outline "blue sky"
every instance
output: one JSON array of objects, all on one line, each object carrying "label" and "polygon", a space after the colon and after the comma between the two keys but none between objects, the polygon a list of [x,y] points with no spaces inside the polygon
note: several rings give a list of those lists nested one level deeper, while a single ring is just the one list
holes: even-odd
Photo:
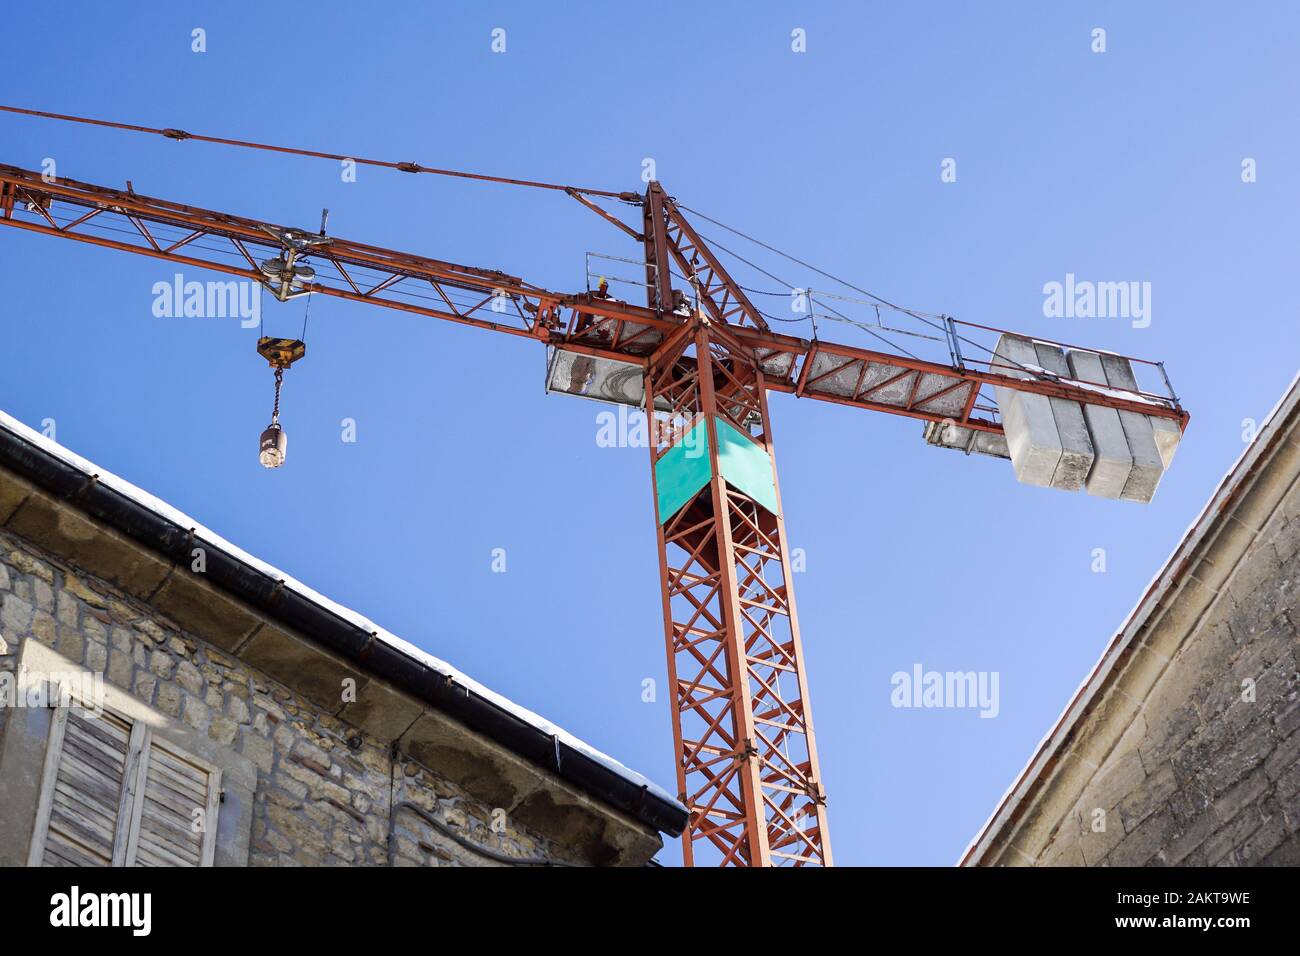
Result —
[{"label": "blue sky", "polygon": [[[56,42],[8,42],[0,68],[1,99],[16,105],[397,160],[618,189],[640,189],[644,158],[678,199],[895,301],[960,318],[1164,361],[1193,420],[1172,469],[1149,507],[1016,485],[1009,463],[928,449],[913,421],[774,395],[771,401],[789,538],[808,558],[796,584],[837,863],[949,865],[982,823],[1242,446],[1243,419],[1262,419],[1297,370],[1294,212],[1300,199],[1294,47],[1300,12],[1264,4],[933,4],[922,10],[861,4],[668,4],[530,4],[315,4],[310,11],[247,3],[94,5],[62,14]],[[0,233],[5,319],[0,406],[35,427],[52,417],[61,443],[193,514],[206,525],[674,789],[667,695],[643,703],[642,680],[665,678],[647,451],[597,445],[597,404],[543,394],[543,350],[531,344],[388,310],[323,298],[312,305],[308,359],[288,374],[283,409],[290,463],[275,473],[259,468],[253,445],[270,412],[271,376],[253,350],[256,334],[232,320],[155,318],[152,285],[177,271],[166,263],[6,230]],[[521,275],[555,290],[581,290],[586,251],[636,257],[633,243],[562,196],[369,169],[344,184],[337,164],[0,116],[0,161],[33,169],[53,157],[61,175],[259,218],[314,227],[324,206],[336,235]],[[889,677],[918,663],[928,670],[998,672],[1001,712],[894,709]],[[1066,277],[1152,283],[1152,321],[1045,318],[1042,285]],[[23,6],[10,12],[7,36],[49,37],[48,14]],[[296,336],[303,319],[301,302],[266,311],[267,333]],[[506,30],[506,53],[491,53],[491,30]],[[940,182],[943,159],[956,159],[957,182]],[[357,421],[357,442],[341,441],[341,419]],[[492,549],[505,548],[507,573],[492,573]],[[206,30],[207,53],[191,52],[193,28]],[[791,52],[793,29],[806,30],[807,53]],[[1242,183],[1243,159],[1256,160],[1258,182]],[[1093,549],[1106,549],[1107,572],[1092,573]],[[1091,52],[1095,27],[1106,29],[1106,53]],[[866,345],[853,329],[822,333]]]}]

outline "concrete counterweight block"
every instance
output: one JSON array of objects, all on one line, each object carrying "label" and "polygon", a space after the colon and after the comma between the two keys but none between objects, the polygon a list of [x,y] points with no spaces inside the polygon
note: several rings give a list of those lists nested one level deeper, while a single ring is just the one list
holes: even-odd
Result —
[{"label": "concrete counterweight block", "polygon": [[1172,419],[1148,416],[1153,428],[1154,438],[1161,457],[1164,469],[1168,470],[1182,436],[1182,430],[1178,423]]},{"label": "concrete counterweight block", "polygon": [[[1114,499],[1120,498],[1133,466],[1133,461],[1118,411],[1110,407],[1093,404],[1083,404],[1082,411],[1091,437],[1095,458],[1086,482],[1086,490],[1091,495]],[[1070,376],[1078,381],[1107,386],[1108,382],[1098,353],[1073,350],[1067,356]]]},{"label": "concrete counterweight block", "polygon": [[[1118,414],[1133,461],[1133,465],[1120,497],[1125,500],[1148,502],[1152,499],[1166,465],[1156,441],[1152,417],[1138,412],[1119,410]],[[1102,353],[1099,358],[1110,388],[1137,391],[1137,383],[1128,360],[1115,355]],[[1172,460],[1172,449],[1169,454]]]},{"label": "concrete counterweight block", "polygon": [[[1010,455],[1018,482],[1045,487],[1076,487],[1079,455],[1090,456],[1090,449],[1079,446],[1079,431],[1067,432],[1064,443],[1049,396],[996,386],[994,390]],[[997,340],[991,372],[1019,379],[1033,379],[1037,377],[1031,370],[1041,368],[1038,354],[1032,341],[1023,337],[1005,333]],[[1066,468],[1061,468],[1063,457],[1067,462]],[[1057,484],[1058,470],[1061,475],[1061,484]],[[1086,428],[1081,435],[1086,442]]]},{"label": "concrete counterweight block", "polygon": [[[1083,488],[1094,463],[1095,453],[1081,405],[1077,402],[1057,397],[1050,397],[1049,401],[1055,422],[1062,451],[1060,460],[1052,479],[1052,487],[1063,490],[1077,491]],[[1047,343],[1035,342],[1034,347],[1038,366],[1056,375],[1070,377],[1067,362],[1062,348]]]}]

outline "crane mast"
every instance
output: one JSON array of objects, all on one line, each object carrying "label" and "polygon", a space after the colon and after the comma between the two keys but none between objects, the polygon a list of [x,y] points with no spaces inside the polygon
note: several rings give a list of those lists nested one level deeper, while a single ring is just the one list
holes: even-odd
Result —
[{"label": "crane mast", "polygon": [[830,865],[832,860],[784,523],[780,502],[763,370],[755,353],[727,330],[730,322],[767,329],[767,324],[655,182],[648,185],[643,209],[648,305],[661,312],[675,307],[669,260],[689,278],[701,308],[657,347],[646,369],[646,408],[660,410],[651,420],[650,462],[655,501],[664,621],[679,796],[691,812],[682,847],[685,864],[770,866],[779,863]]},{"label": "crane mast", "polygon": [[[318,293],[536,340],[569,357],[579,395],[601,362],[632,369],[642,384],[634,401],[646,410],[679,797],[691,812],[682,847],[687,865],[831,865],[832,857],[775,457],[767,394],[774,391],[951,426],[972,437],[1003,435],[996,408],[981,391],[985,386],[1168,419],[1185,429],[1189,416],[1174,397],[1131,389],[1103,389],[1043,370],[964,358],[956,347],[963,330],[985,328],[944,320],[953,349],[947,362],[775,333],[659,182],[650,182],[644,194],[564,189],[644,246],[646,306],[615,300],[605,290],[559,294],[502,271],[481,269],[137,194],[0,165],[0,225],[212,270],[259,283],[281,300]],[[593,197],[612,198],[641,208],[640,230],[595,204]],[[399,295],[416,286],[433,294],[430,306]],[[408,172],[428,172],[411,164],[384,164]],[[674,272],[688,283],[689,291],[673,286]],[[309,258],[317,269],[291,271]]]},{"label": "crane mast", "polygon": [[831,852],[793,590],[790,558],[779,495],[763,372],[749,349],[723,328],[702,319],[680,328],[652,360],[647,373],[647,401],[653,408],[666,399],[668,415],[653,422],[650,453],[655,502],[669,679],[672,690],[678,791],[691,813],[683,849],[686,865],[709,862],[721,865],[831,864]]}]

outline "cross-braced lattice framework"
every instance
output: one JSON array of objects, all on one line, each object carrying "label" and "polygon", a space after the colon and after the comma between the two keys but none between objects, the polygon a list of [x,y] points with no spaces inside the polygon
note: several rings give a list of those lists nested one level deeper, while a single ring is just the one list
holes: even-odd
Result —
[{"label": "cross-braced lattice framework", "polygon": [[[299,283],[296,292],[322,294],[530,339],[580,355],[644,368],[651,408],[669,407],[678,425],[704,421],[710,437],[712,480],[661,529],[660,542],[678,754],[691,757],[678,772],[683,794],[690,774],[696,823],[688,834],[686,860],[693,862],[693,844],[706,841],[724,863],[830,862],[784,540],[780,518],[718,476],[716,419],[726,419],[771,457],[766,390],[1000,435],[1004,431],[982,389],[1003,388],[1174,420],[1184,429],[1190,417],[1173,395],[1095,386],[1046,372],[952,355],[952,363],[925,360],[899,349],[882,351],[775,333],[658,182],[643,195],[565,188],[570,195],[644,245],[648,305],[632,305],[601,291],[561,294],[496,269],[481,269],[183,204],[125,190],[62,179],[0,163],[0,226],[126,252],[258,282],[276,292],[263,267],[284,252],[290,233],[308,236],[315,279]],[[595,195],[643,205],[641,233],[589,201]],[[970,334],[1007,331],[949,319],[950,344]],[[698,587],[710,609],[681,627],[673,614],[699,600]],[[705,713],[698,746],[683,750],[682,727]],[[728,775],[725,761],[740,753],[741,767]],[[674,275],[689,285],[691,295],[673,285]],[[677,682],[679,644],[685,681]],[[676,437],[655,447],[655,461]],[[737,686],[726,675],[748,674]],[[700,356],[710,371],[699,375]]]},{"label": "cross-braced lattice framework", "polygon": [[660,515],[659,544],[679,792],[691,815],[683,840],[687,865],[830,865],[831,856],[782,518],[721,476],[717,423],[726,421],[773,462],[764,383],[752,353],[727,332],[700,322],[675,332],[651,360],[647,406],[658,408],[653,424],[652,467],[671,449],[686,441],[709,455],[709,482],[673,515]]}]

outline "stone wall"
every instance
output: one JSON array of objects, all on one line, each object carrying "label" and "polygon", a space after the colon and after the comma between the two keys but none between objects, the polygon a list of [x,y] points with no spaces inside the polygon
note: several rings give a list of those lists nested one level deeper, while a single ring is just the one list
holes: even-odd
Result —
[{"label": "stone wall", "polygon": [[[38,641],[160,712],[178,720],[251,761],[257,773],[249,857],[249,865],[388,865],[390,806],[406,802],[422,808],[469,840],[512,857],[538,857],[576,862],[572,848],[558,846],[469,795],[435,770],[394,754],[388,745],[365,735],[180,627],[152,608],[46,554],[8,532],[0,531],[0,671],[14,671],[25,641]],[[395,865],[491,865],[489,861],[450,840],[407,809],[396,820]],[[10,709],[0,706],[0,741],[4,734]]]},{"label": "stone wall", "polygon": [[1192,585],[1215,592],[1211,603],[1170,658],[1153,645],[1141,645],[1126,666],[1162,669],[1116,745],[1092,771],[1080,797],[1035,858],[1001,861],[1045,865],[1300,865],[1300,601],[1300,481],[1293,481],[1274,512],[1256,519],[1243,510],[1221,517],[1229,533],[1244,531],[1254,537],[1239,561],[1214,560],[1229,549],[1211,546],[1205,559],[1194,569]]}]

